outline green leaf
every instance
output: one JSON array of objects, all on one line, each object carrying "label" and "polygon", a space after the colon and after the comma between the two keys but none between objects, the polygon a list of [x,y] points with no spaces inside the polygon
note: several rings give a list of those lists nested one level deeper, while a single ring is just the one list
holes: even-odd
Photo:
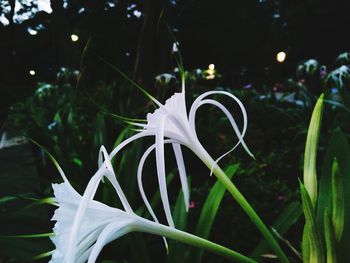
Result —
[{"label": "green leaf", "polygon": [[[300,202],[293,202],[287,206],[273,223],[272,226],[279,234],[283,236],[288,230],[290,227],[296,223],[302,214],[303,212]],[[263,237],[257,246],[254,250],[251,256],[254,258],[256,258],[260,255],[267,253],[270,251],[270,247],[266,240]]]},{"label": "green leaf", "polygon": [[345,217],[344,210],[344,199],[343,182],[341,174],[339,170],[339,166],[336,158],[335,157],[332,167],[332,222],[334,227],[334,231],[335,239],[338,243],[340,241],[343,233],[344,227],[344,221]]},{"label": "green leaf", "polygon": [[156,99],[143,88],[130,78],[127,75],[114,65],[102,57],[92,52],[94,55],[107,65],[117,72],[129,82],[140,91],[149,99],[152,101],[153,105],[155,104],[153,103],[159,103]]},{"label": "green leaf", "polygon": [[325,95],[321,94],[314,108],[310,122],[308,130],[305,148],[304,159],[304,181],[305,187],[309,194],[313,207],[316,207],[317,197],[317,190],[318,192],[317,183],[317,174],[316,167],[317,153],[317,149],[320,131],[323,109],[323,99]]},{"label": "green leaf", "polygon": [[307,235],[304,235],[303,242],[307,242],[309,244],[309,263],[324,263],[324,258],[323,245],[320,236],[316,220],[316,217],[314,212],[314,208],[311,202],[311,199],[305,186],[300,182],[300,188],[304,214],[306,223],[305,226],[307,230]]},{"label": "green leaf", "polygon": [[46,250],[53,249],[48,247],[49,243],[48,240],[42,239],[35,240],[35,242],[32,241],[34,240],[24,239],[4,238],[0,238],[0,247],[1,245],[0,254],[0,258],[10,258],[14,260],[19,260],[16,262],[23,262],[32,258]]},{"label": "green leaf", "polygon": [[324,225],[325,239],[326,249],[327,263],[336,263],[337,261],[336,255],[335,236],[333,225],[332,223],[330,214],[328,209],[325,210],[324,219]]},{"label": "green leaf", "polygon": [[[173,214],[173,218],[176,229],[183,230],[181,231],[186,231],[187,227],[187,225],[188,213],[187,213],[184,201],[183,194],[182,190],[180,190],[174,210]],[[188,246],[187,245],[174,240],[169,241],[169,250],[167,258],[167,263],[181,263],[186,262],[186,250],[188,250]]]},{"label": "green leaf", "polygon": [[309,235],[309,226],[308,228],[305,224],[304,226],[302,238],[302,245],[301,243],[302,252],[303,262],[305,263],[309,263],[310,261],[310,252]]},{"label": "green leaf", "polygon": [[141,258],[143,263],[150,263],[152,262],[150,258],[149,252],[147,249],[147,245],[143,235],[143,233],[133,233],[133,235],[128,235],[127,238],[131,252],[135,261],[140,259]]},{"label": "green leaf", "polygon": [[39,234],[34,234],[22,235],[6,236],[1,237],[3,238],[44,238],[51,237],[55,235],[54,233],[43,233]]},{"label": "green leaf", "polygon": [[[151,207],[157,207],[159,204],[161,199],[160,196],[160,191],[158,187],[157,190],[150,201]],[[138,209],[137,209],[135,213],[146,219],[150,219],[150,215],[147,210],[145,206],[143,204],[143,206]],[[167,175],[166,180],[167,187],[169,187],[169,186],[175,177],[175,173],[172,173],[172,172]]]},{"label": "green leaf", "polygon": [[127,127],[123,129],[119,134],[114,144],[113,149],[117,147],[127,136],[130,131],[131,127]]},{"label": "green leaf", "polygon": [[5,196],[1,198],[0,199],[0,205],[11,201],[16,200],[19,198],[15,196]]},{"label": "green leaf", "polygon": [[[208,239],[215,219],[223,197],[226,189],[225,188],[220,181],[217,181],[212,188],[207,198],[204,203],[195,232],[195,236],[196,235],[203,238]],[[202,262],[203,255],[205,250],[193,249],[191,250],[190,259],[188,262],[196,263],[197,261],[198,263]],[[231,179],[238,169],[239,164],[235,164],[228,166],[225,170],[226,175]]]},{"label": "green leaf", "polygon": [[[184,201],[183,195],[183,191],[181,190],[180,190],[174,210],[173,215],[174,222],[176,229],[178,229],[184,231],[187,229],[187,221],[188,213],[187,213]],[[188,178],[188,185],[190,189],[190,178]]]},{"label": "green leaf", "polygon": [[[324,210],[328,207],[332,207],[331,196],[331,177],[334,158],[336,158],[340,169],[343,183],[344,199],[344,215],[350,215],[350,151],[347,138],[338,127],[333,133],[328,146],[325,156],[322,169],[322,174],[320,180],[319,198],[317,208],[317,218],[319,225],[323,225]],[[339,262],[346,262],[350,256],[350,217],[346,216],[344,220],[344,229],[342,238],[337,246],[337,254]]]}]

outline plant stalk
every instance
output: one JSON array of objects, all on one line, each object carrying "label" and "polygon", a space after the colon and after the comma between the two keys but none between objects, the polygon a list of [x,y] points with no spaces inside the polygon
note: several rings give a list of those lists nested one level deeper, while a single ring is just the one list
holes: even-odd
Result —
[{"label": "plant stalk", "polygon": [[287,257],[284,253],[279,245],[276,240],[258,215],[253,208],[241,193],[238,189],[227,176],[222,169],[217,165],[213,170],[213,172],[219,180],[231,194],[238,203],[253,222],[264,237],[270,245],[271,248],[276,254],[282,263],[288,263],[289,261]]},{"label": "plant stalk", "polygon": [[[192,234],[167,226],[158,224],[148,220],[147,219],[144,225],[139,228],[136,225],[134,230],[159,235],[178,241],[204,249],[208,250],[214,253],[224,257],[234,262],[241,263],[259,263],[252,259],[230,249],[208,240],[204,239]],[[146,223],[148,227],[144,227]]]},{"label": "plant stalk", "polygon": [[277,256],[282,263],[289,263],[289,260],[272,234],[252,207],[242,194],[225,173],[217,164],[205,150],[205,149],[201,147],[197,154],[200,158],[213,173],[237,202],[241,207],[256,226]]}]

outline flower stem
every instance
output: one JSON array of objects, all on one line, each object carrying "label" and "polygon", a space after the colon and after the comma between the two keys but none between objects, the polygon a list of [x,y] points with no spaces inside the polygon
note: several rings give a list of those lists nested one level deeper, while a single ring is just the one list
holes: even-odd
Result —
[{"label": "flower stem", "polygon": [[[288,263],[289,261],[287,257],[284,253],[279,245],[276,240],[263,222],[253,208],[241,193],[238,189],[227,176],[223,170],[218,166],[216,165],[213,172],[219,180],[231,194],[238,203],[253,222],[269,244],[280,260],[280,261],[284,263]],[[210,169],[212,167],[205,162]]]},{"label": "flower stem", "polygon": [[[136,230],[143,232],[159,235],[178,241],[201,248],[205,249],[224,257],[232,261],[242,263],[257,263],[256,261],[241,254],[225,247],[210,241],[189,233],[173,228],[163,225],[147,220],[142,224],[138,230],[136,225]],[[147,225],[147,227],[144,226]]]}]

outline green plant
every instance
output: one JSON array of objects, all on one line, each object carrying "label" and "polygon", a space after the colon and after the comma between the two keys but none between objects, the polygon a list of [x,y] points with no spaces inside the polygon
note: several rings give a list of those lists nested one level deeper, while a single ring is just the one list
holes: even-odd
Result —
[{"label": "green plant", "polygon": [[349,222],[346,217],[348,205],[350,201],[347,191],[349,186],[348,181],[348,172],[343,169],[349,165],[349,149],[347,141],[343,134],[339,129],[335,130],[331,139],[330,144],[325,157],[322,174],[319,187],[316,172],[317,168],[316,163],[317,149],[323,106],[323,95],[321,95],[314,109],[310,123],[305,149],[304,168],[304,184],[300,183],[301,194],[306,224],[305,224],[302,243],[303,257],[303,262],[343,262],[347,256],[346,241],[348,234]]}]

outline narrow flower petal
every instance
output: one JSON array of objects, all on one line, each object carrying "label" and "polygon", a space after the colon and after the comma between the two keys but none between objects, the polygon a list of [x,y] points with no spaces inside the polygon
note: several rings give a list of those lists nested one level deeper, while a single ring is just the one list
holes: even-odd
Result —
[{"label": "narrow flower petal", "polygon": [[[228,152],[218,159],[220,159],[232,151],[241,143],[244,148],[248,154],[254,158],[254,156],[249,149],[245,143],[243,139],[247,129],[247,116],[246,111],[243,105],[239,99],[233,95],[227,92],[221,91],[211,91],[205,93],[198,97],[192,105],[189,115],[189,121],[191,128],[195,131],[195,117],[197,109],[201,106],[207,104],[211,104],[217,107],[222,110],[229,120],[239,140],[237,144]],[[226,95],[235,100],[238,104],[242,112],[243,118],[243,128],[241,133],[231,113],[227,109],[224,105],[217,101],[210,99],[202,100],[207,96],[212,95],[216,93]]]},{"label": "narrow flower petal", "polygon": [[165,166],[164,147],[164,126],[165,116],[162,116],[160,120],[159,126],[157,131],[156,132],[155,144],[156,146],[156,163],[157,169],[158,179],[160,194],[163,205],[166,218],[170,227],[174,227],[174,224],[173,219],[171,213],[168,195],[167,191],[166,178]]},{"label": "narrow flower petal", "polygon": [[112,158],[122,149],[127,145],[133,141],[143,137],[150,136],[154,135],[154,132],[153,132],[142,130],[142,132],[136,134],[127,139],[122,142],[114,149],[113,150],[110,154],[110,159],[114,159]]},{"label": "narrow flower petal", "polygon": [[186,171],[183,158],[181,147],[180,145],[176,143],[172,143],[172,145],[174,152],[178,168],[179,172],[180,179],[183,193],[184,197],[185,206],[187,213],[189,209],[189,191],[186,173]]},{"label": "narrow flower petal", "polygon": [[70,239],[66,242],[68,242],[68,250],[66,256],[65,254],[65,259],[67,263],[74,263],[75,259],[74,251],[75,251],[77,245],[76,242],[79,227],[83,216],[89,203],[93,198],[97,190],[99,183],[101,180],[104,174],[105,170],[105,168],[101,167],[95,174],[91,179],[85,191],[78,208],[76,214],[74,218],[73,225],[71,230],[71,234]]},{"label": "narrow flower petal", "polygon": [[142,198],[144,202],[146,207],[154,221],[158,223],[159,221],[156,216],[152,208],[146,195],[143,187],[142,178],[142,172],[144,164],[146,160],[149,155],[155,148],[155,144],[154,144],[148,148],[144,153],[139,162],[137,173],[137,180],[140,193]]},{"label": "narrow flower petal", "polygon": [[[234,149],[241,143],[242,145],[250,156],[254,157],[254,156],[251,152],[246,144],[243,139],[246,132],[246,129],[243,129],[241,133],[232,115],[227,109],[226,107],[219,102],[210,99],[206,99],[201,102],[200,105],[209,104],[211,104],[217,107],[221,110],[222,110],[229,120],[239,140],[234,147],[229,151],[231,151]],[[244,125],[245,127],[247,126],[245,125]]]},{"label": "narrow flower petal", "polygon": [[[54,263],[69,262],[86,262],[87,257],[85,261],[81,261],[81,259],[89,248],[96,240],[106,225],[116,220],[131,217],[131,214],[116,208],[113,208],[94,200],[89,201],[77,228],[74,231],[74,220],[77,216],[79,208],[82,202],[83,197],[78,193],[74,189],[68,182],[66,182],[59,184],[53,184],[54,193],[58,206],[51,220],[57,221],[53,229],[54,235],[50,237],[56,248],[55,252],[53,254],[50,262]],[[68,253],[72,253],[72,260],[66,257]],[[74,248],[70,246],[70,243],[74,244]],[[76,234],[74,238],[74,233]]]},{"label": "narrow flower petal", "polygon": [[[116,191],[124,208],[127,212],[132,213],[133,211],[128,201],[117,180],[116,181],[116,176],[110,160],[110,158],[104,146],[101,146],[99,154],[99,165],[100,167],[104,164],[106,165],[106,169],[109,171],[108,178],[112,184]],[[102,165],[102,162],[104,158],[104,162]]]},{"label": "narrow flower petal", "polygon": [[101,251],[104,246],[110,242],[128,233],[132,230],[131,226],[132,220],[123,220],[125,221],[114,222],[105,227],[101,234],[99,236],[94,246],[93,247],[88,260],[88,263],[95,263],[97,258]]},{"label": "narrow flower petal", "polygon": [[81,241],[77,247],[75,255],[78,261],[79,259],[79,258],[83,257],[83,256],[88,249],[93,245],[100,234],[103,228],[104,224],[101,224],[100,227],[98,227]]},{"label": "narrow flower petal", "polygon": [[233,99],[239,106],[241,110],[243,118],[243,129],[241,130],[245,131],[247,128],[247,114],[244,106],[240,100],[237,97],[230,93],[225,91],[209,91],[200,95],[193,103],[190,110],[189,115],[189,121],[191,126],[194,126],[194,123],[196,111],[198,108],[198,104],[206,97],[211,95],[220,94],[225,95]]},{"label": "narrow flower petal", "polygon": [[[77,260],[77,263],[86,263],[93,248],[94,247],[92,247],[88,248]],[[61,263],[63,262],[58,262]]]}]

